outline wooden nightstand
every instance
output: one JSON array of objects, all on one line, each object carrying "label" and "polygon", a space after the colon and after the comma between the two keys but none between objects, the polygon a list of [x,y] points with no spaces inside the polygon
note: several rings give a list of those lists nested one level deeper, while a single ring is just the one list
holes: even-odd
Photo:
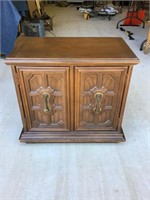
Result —
[{"label": "wooden nightstand", "polygon": [[7,58],[5,63],[11,65],[17,93],[23,124],[23,129],[20,137],[20,141],[31,142],[117,142],[126,141],[121,127],[126,100],[133,66],[139,62],[139,60],[123,40],[122,38],[56,38],[39,38],[19,37],[13,52]]}]

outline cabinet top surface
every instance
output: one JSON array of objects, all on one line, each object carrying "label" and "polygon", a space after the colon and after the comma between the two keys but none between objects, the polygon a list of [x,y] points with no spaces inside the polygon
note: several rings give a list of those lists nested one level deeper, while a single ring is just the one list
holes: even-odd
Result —
[{"label": "cabinet top surface", "polygon": [[81,60],[85,62],[89,60],[105,61],[106,63],[110,60],[114,60],[120,62],[127,62],[135,64],[139,62],[138,58],[136,56],[124,41],[122,38],[117,37],[62,37],[48,38],[44,38],[26,37],[22,36],[17,39],[15,46],[13,50],[7,58],[5,62],[8,64],[13,64],[14,59],[16,63],[18,59],[19,63],[24,60],[30,60],[38,62],[42,62],[56,60],[61,62],[61,60],[66,61],[71,61],[75,59]]}]

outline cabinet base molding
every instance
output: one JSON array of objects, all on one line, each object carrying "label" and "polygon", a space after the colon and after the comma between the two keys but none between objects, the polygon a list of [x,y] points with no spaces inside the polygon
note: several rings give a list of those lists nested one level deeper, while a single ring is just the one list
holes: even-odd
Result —
[{"label": "cabinet base molding", "polygon": [[119,131],[82,131],[58,132],[46,132],[48,133],[42,132],[25,132],[22,130],[19,140],[22,142],[33,143],[38,143],[42,142],[47,143],[87,143],[91,142],[96,143],[101,143],[110,142],[112,143],[123,142],[126,140],[122,129],[119,133]]}]

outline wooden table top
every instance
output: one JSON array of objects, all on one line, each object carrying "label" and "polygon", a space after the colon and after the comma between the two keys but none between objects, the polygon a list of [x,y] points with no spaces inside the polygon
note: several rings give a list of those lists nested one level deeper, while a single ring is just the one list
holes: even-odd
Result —
[{"label": "wooden table top", "polygon": [[69,62],[75,60],[73,59],[78,59],[86,62],[88,60],[95,60],[101,62],[113,61],[117,62],[121,62],[137,64],[139,61],[137,57],[124,41],[122,38],[117,37],[57,37],[53,38],[27,37],[22,36],[17,39],[14,49],[7,58],[5,62],[7,64],[11,64],[17,60],[28,60],[43,61],[47,61],[57,60],[61,61],[65,60]]}]

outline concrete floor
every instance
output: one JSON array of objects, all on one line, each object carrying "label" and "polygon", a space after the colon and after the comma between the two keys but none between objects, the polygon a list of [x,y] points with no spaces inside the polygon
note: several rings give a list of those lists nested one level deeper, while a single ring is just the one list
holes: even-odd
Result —
[{"label": "concrete floor", "polygon": [[[84,20],[81,14],[73,7],[61,8],[53,6],[46,8],[51,17],[54,13],[54,32],[56,36],[110,36],[114,37],[116,36],[123,37],[128,44],[139,58],[141,63],[135,66],[132,77],[123,122],[123,127],[127,140],[125,143],[113,144],[32,144],[20,143],[18,139],[22,126],[17,100],[10,67],[5,65],[0,58],[0,100],[1,104],[0,113],[0,123],[1,135],[0,133],[1,159],[0,167],[1,169],[1,190],[0,199],[3,200],[146,200],[150,199],[150,144],[149,118],[148,118],[150,106],[149,104],[150,98],[150,51],[146,56],[139,50],[141,42],[146,38],[147,32],[147,28],[143,29],[140,27],[125,27],[134,33],[135,40],[128,40],[127,36],[116,27],[117,21],[123,17],[125,13],[117,15],[110,21],[101,17]],[[53,37],[52,33],[45,36]]]}]

